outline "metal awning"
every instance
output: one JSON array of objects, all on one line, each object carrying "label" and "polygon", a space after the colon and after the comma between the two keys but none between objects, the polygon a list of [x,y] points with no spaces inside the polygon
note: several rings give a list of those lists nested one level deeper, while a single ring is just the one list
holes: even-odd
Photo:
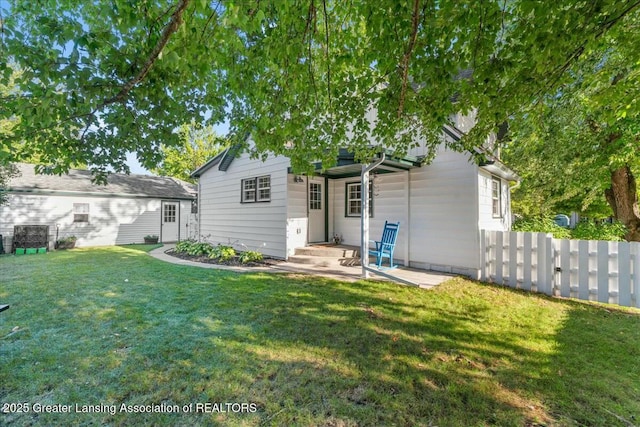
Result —
[{"label": "metal awning", "polygon": [[[324,176],[331,178],[343,178],[360,176],[362,171],[362,164],[356,161],[354,154],[345,149],[340,149],[336,165],[328,169],[322,170],[322,166],[321,162],[314,163],[314,165],[317,175]],[[388,152],[384,155],[384,160],[376,169],[376,173],[391,173],[405,171],[415,168],[420,167],[424,164],[424,157],[403,156],[405,157],[394,156]],[[382,152],[376,158],[382,158]]]}]

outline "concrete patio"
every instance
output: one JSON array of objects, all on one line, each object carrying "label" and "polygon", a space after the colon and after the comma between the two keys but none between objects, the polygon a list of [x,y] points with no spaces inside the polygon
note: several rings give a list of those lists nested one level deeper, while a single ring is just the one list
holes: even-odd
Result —
[{"label": "concrete patio", "polygon": [[[296,262],[282,262],[271,266],[251,267],[240,267],[201,263],[182,259],[166,254],[167,250],[175,248],[175,244],[165,244],[164,246],[151,251],[150,255],[163,261],[181,265],[185,265],[197,267],[232,271],[237,272],[250,272],[261,271],[275,273],[287,273],[317,275],[344,281],[354,282],[362,279],[362,268],[354,262],[344,262],[344,259],[338,262],[332,262],[324,257],[304,263]],[[400,283],[408,280],[421,288],[428,289],[457,276],[444,273],[401,267],[390,270],[384,270],[380,272],[395,276],[401,280],[395,280],[376,274],[371,274],[369,278],[373,280],[394,281]]]}]

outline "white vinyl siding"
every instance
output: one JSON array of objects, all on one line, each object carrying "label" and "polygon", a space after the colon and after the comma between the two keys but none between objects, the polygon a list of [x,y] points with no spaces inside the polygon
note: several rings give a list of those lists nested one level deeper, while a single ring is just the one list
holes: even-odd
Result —
[{"label": "white vinyl siding", "polygon": [[469,160],[469,155],[456,152],[440,147],[437,156],[431,164],[422,168],[413,169],[410,174],[411,182],[411,239],[410,243],[411,263],[416,267],[464,273],[466,269],[474,270],[479,268],[479,247],[477,197],[477,166]]},{"label": "white vinyl siding", "polygon": [[[479,222],[479,229],[503,231],[510,231],[511,223],[510,198],[510,190],[508,182],[499,178],[480,168],[478,177],[479,183],[478,188],[479,198],[478,202]],[[500,198],[499,202],[500,208],[500,215],[495,215],[494,183],[499,182],[500,188]]]},{"label": "white vinyl siding", "polygon": [[[231,244],[238,249],[247,249],[259,251],[265,255],[282,258],[286,258],[287,192],[287,176],[288,159],[281,157],[270,157],[264,162],[259,159],[252,159],[244,153],[232,161],[227,171],[220,171],[216,165],[203,172],[200,181],[199,213],[200,217],[200,238],[211,243]],[[269,203],[242,203],[241,197],[238,197],[238,187],[246,180],[260,177],[269,177],[268,183]],[[265,192],[267,181],[263,180],[260,185]],[[258,181],[255,187],[258,191]]]},{"label": "white vinyl siding", "polygon": [[[474,275],[479,267],[478,204],[478,167],[469,161],[468,155],[454,152],[440,146],[438,154],[432,163],[423,167],[411,169],[409,173],[409,201],[407,201],[406,172],[402,172],[378,175],[374,181],[375,216],[370,220],[370,240],[379,239],[385,221],[400,222],[400,226],[395,255],[399,260],[404,261],[408,245],[411,266]],[[332,231],[342,235],[346,244],[360,246],[360,217],[345,217],[345,184],[349,179],[335,180],[334,191],[331,196],[333,215]]]},{"label": "white vinyl siding", "polygon": [[308,241],[308,225],[309,223],[307,213],[307,193],[309,181],[307,177],[299,177],[297,181],[295,175],[289,174],[287,177],[287,214],[286,237],[286,256],[294,255],[295,249],[306,246]]},{"label": "white vinyl siding", "polygon": [[[401,222],[394,257],[397,261],[405,259],[404,243],[407,238],[406,215],[404,191],[404,172],[379,175],[371,186],[375,215],[369,220],[369,240],[379,240],[383,229],[385,220],[392,222]],[[330,205],[333,204],[333,215],[330,215],[330,236],[337,234],[343,238],[343,243],[349,245],[360,246],[360,215],[351,217],[345,216],[347,183],[353,183],[353,178],[334,180],[334,185],[330,186]]]},{"label": "white vinyl siding", "polygon": [[[9,195],[9,203],[0,207],[0,232],[6,239],[7,246],[15,225],[49,225],[49,239],[51,245],[56,237],[56,226],[59,238],[73,235],[77,237],[76,247],[101,246],[144,242],[144,235],[160,235],[161,211],[161,203],[160,199],[117,197],[101,197],[57,195],[43,195],[14,193]],[[180,201],[180,236],[187,236],[191,227],[196,231],[195,215],[189,215],[191,201]],[[79,205],[88,205],[90,212],[90,222],[73,222]]]}]

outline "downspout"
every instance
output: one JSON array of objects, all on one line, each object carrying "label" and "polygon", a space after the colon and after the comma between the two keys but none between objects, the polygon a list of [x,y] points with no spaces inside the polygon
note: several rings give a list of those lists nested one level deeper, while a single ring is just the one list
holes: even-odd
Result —
[{"label": "downspout", "polygon": [[372,164],[362,164],[361,181],[361,233],[361,254],[362,276],[364,279],[369,278],[369,273],[367,269],[369,254],[368,244],[369,242],[369,172],[377,167],[385,161],[385,153],[383,152],[380,159]]}]

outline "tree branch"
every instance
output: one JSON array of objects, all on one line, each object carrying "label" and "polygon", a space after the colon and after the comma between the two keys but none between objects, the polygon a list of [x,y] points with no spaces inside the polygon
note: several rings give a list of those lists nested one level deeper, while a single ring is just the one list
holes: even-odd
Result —
[{"label": "tree branch", "polygon": [[412,19],[412,31],[407,49],[405,52],[401,66],[402,70],[402,86],[399,101],[398,113],[397,114],[399,118],[402,115],[404,107],[405,100],[408,81],[409,61],[416,43],[419,23],[419,0],[414,0],[414,5]]},{"label": "tree branch", "polygon": [[[563,74],[567,71],[574,61],[576,61],[583,53],[586,47],[588,40],[583,40],[581,44],[571,53],[565,63],[554,70],[550,73],[550,81],[547,83],[546,88],[540,90],[536,95],[538,97],[543,90],[546,92],[557,84]],[[638,0],[629,6],[616,17],[603,23],[595,34],[594,39],[598,38],[605,34],[609,30],[620,20],[634,9],[640,6],[640,0]]]},{"label": "tree branch", "polygon": [[326,0],[323,0],[323,9],[325,25],[325,38],[326,48],[325,53],[326,51],[327,71],[327,90],[328,96],[329,108],[331,108],[331,71],[330,66],[329,43],[329,33],[328,16],[327,11]]},{"label": "tree branch", "polygon": [[164,29],[158,42],[147,59],[144,65],[137,75],[126,83],[116,95],[104,101],[100,107],[124,100],[133,87],[144,79],[168,42],[172,34],[176,32],[182,23],[182,16],[190,1],[191,0],[180,0],[175,11],[172,15],[170,22]]},{"label": "tree branch", "polygon": [[[316,85],[314,76],[313,67],[313,60],[312,62],[313,54],[312,52],[313,36],[309,34],[308,41],[308,70],[311,84],[315,95],[316,105],[318,104],[318,97]],[[312,32],[315,33],[316,28],[316,10],[315,5],[313,0],[310,3],[305,31],[303,37],[303,44],[305,39],[309,33],[311,28],[312,22],[314,23]]]}]

